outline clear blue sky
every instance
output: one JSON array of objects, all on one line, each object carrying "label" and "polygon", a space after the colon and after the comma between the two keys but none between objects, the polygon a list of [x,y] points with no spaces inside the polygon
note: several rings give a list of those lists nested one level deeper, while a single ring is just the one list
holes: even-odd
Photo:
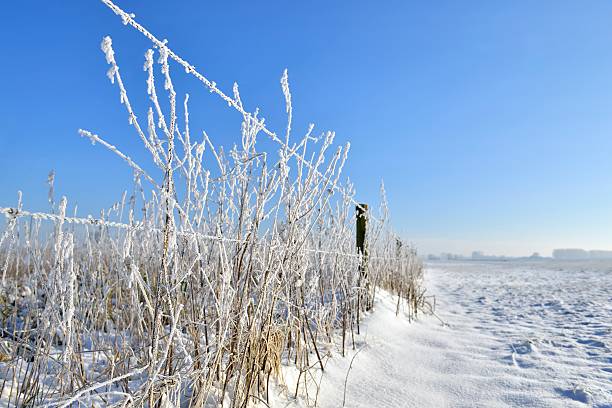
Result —
[{"label": "clear blue sky", "polygon": [[[273,129],[283,129],[285,117],[279,81],[283,68],[289,69],[294,105],[296,134],[313,121],[319,130],[335,129],[338,142],[351,141],[352,147],[347,174],[356,184],[360,201],[376,202],[380,178],[385,180],[395,227],[425,252],[483,250],[490,253],[521,254],[567,246],[612,249],[612,2],[606,1],[309,1],[117,1],[161,38],[168,38],[172,47],[228,92],[235,80],[249,109],[259,106]],[[99,1],[16,1],[3,4],[0,28],[2,36],[0,150],[0,205],[14,205],[17,189],[24,191],[26,209],[46,210],[46,176],[51,168],[57,171],[57,193],[67,195],[70,203],[78,203],[83,215],[111,205],[131,183],[131,171],[101,147],[91,145],[76,134],[79,127],[94,130],[138,159],[145,157],[118,99],[117,89],[105,77],[107,66],[98,45],[104,35],[112,35],[119,64],[135,107],[144,119],[147,108],[142,57],[149,45],[140,34],[127,27]],[[240,117],[190,79],[180,75],[178,91],[191,93],[192,130],[205,129],[218,144],[231,145],[238,137]]]}]

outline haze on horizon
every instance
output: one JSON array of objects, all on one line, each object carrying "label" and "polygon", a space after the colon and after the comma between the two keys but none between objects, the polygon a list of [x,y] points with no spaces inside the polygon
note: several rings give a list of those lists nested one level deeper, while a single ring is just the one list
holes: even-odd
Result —
[{"label": "haze on horizon", "polygon": [[482,252],[486,255],[516,257],[527,257],[536,253],[544,257],[551,257],[555,249],[579,249],[587,251],[612,251],[612,244],[608,246],[589,246],[578,243],[568,244],[567,241],[560,241],[556,244],[540,243],[534,243],[479,241],[475,241],[427,239],[413,241],[421,255],[427,255],[454,254],[469,257],[476,251]]}]

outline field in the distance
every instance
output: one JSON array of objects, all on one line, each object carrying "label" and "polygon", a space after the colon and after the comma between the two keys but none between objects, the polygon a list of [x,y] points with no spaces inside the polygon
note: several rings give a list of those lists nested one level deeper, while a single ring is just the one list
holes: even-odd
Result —
[{"label": "field in the distance", "polygon": [[431,290],[439,295],[438,309],[453,331],[461,332],[455,343],[449,343],[449,357],[469,361],[467,366],[482,367],[474,373],[456,373],[455,381],[470,382],[469,375],[474,375],[486,386],[483,392],[491,396],[491,406],[506,404],[512,406],[583,406],[587,404],[603,407],[612,407],[612,261],[588,261],[574,262],[541,261],[537,262],[436,262],[428,264],[427,275]]}]

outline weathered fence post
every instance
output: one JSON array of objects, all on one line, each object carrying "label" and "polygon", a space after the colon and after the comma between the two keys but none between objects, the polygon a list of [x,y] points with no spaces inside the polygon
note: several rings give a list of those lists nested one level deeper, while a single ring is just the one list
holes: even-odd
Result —
[{"label": "weathered fence post", "polygon": [[366,215],[368,208],[368,204],[357,204],[356,207],[356,246],[359,254],[365,254],[365,241],[367,222]]},{"label": "weathered fence post", "polygon": [[[358,290],[358,294],[357,299],[358,303],[357,308],[357,333],[360,334],[360,315],[361,303],[363,296],[363,284],[365,281],[366,287],[368,286],[367,265],[367,259],[368,253],[366,243],[367,215],[368,205],[366,204],[358,204],[356,207],[356,245],[358,254],[362,255],[359,267]],[[370,310],[370,306],[366,295],[366,310]],[[369,294],[369,290],[365,292]]]}]

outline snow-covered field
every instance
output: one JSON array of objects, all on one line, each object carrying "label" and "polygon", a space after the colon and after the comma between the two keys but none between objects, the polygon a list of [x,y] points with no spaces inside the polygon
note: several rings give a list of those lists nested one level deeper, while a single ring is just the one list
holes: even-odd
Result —
[{"label": "snow-covered field", "polygon": [[437,314],[446,324],[431,315],[411,324],[404,319],[395,317],[395,300],[385,293],[379,296],[374,313],[367,318],[367,325],[357,340],[357,356],[329,359],[318,399],[319,406],[327,407],[347,406],[356,407],[612,407],[612,262],[474,262],[432,263],[427,265],[426,279],[430,294],[436,294]]}]

